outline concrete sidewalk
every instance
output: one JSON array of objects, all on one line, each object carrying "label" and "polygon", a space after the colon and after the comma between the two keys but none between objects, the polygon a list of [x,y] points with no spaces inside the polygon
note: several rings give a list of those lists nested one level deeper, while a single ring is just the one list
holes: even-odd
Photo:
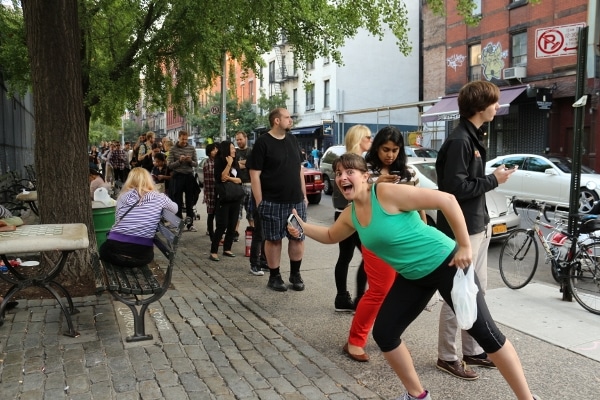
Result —
[{"label": "concrete sidewalk", "polygon": [[[324,246],[308,239],[302,269],[306,291],[274,292],[266,288],[267,276],[257,277],[249,274],[248,258],[243,257],[244,242],[235,243],[233,250],[239,257],[213,262],[208,260],[209,243],[203,220],[196,223],[197,233],[185,232],[178,254],[172,288],[151,310],[146,322],[155,340],[132,344],[123,341],[130,329],[128,309],[107,294],[75,299],[79,313],[72,317],[81,336],[74,338],[63,336],[66,324],[54,300],[21,301],[18,308],[9,312],[0,331],[0,399],[7,399],[392,399],[404,391],[371,339],[366,349],[372,357],[369,363],[355,363],[342,354],[352,315],[335,313],[332,306],[335,293],[333,269],[337,255],[337,246]],[[582,350],[600,342],[600,317],[578,309],[576,303],[564,304],[549,298],[547,289],[531,285],[519,291],[506,291],[492,276],[488,299],[492,313],[520,354],[532,390],[545,400],[569,398],[594,399],[598,397],[600,365],[593,350]],[[481,379],[471,382],[456,379],[435,369],[438,307],[432,312],[424,312],[403,335],[424,385],[435,399],[508,399],[513,397],[498,371],[478,369]],[[556,339],[547,327],[553,323],[564,339]],[[286,279],[290,265],[283,256],[282,273]],[[348,280],[350,288],[356,268],[352,267]]]}]

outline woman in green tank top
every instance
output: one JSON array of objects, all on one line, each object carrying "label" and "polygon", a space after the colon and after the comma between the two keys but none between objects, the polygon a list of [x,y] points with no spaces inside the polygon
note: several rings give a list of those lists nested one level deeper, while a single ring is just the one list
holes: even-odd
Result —
[{"label": "woman in green tank top", "polygon": [[[448,304],[453,308],[450,294],[456,269],[469,267],[472,261],[472,251],[463,214],[454,196],[440,191],[387,183],[371,184],[366,163],[359,155],[346,153],[333,162],[333,166],[336,176],[336,183],[346,199],[352,202],[352,206],[345,209],[331,227],[313,225],[298,219],[305,235],[322,243],[333,244],[345,239],[357,231],[364,247],[391,266],[398,274],[377,316],[373,330],[374,339],[407,390],[403,399],[431,399],[429,392],[424,389],[415,370],[410,353],[400,338],[403,332],[425,307],[437,289]],[[477,293],[477,320],[468,332],[482,347],[500,371],[519,400],[535,399],[530,391],[516,350],[495,325],[482,295]],[[448,221],[456,238],[456,242],[434,228],[427,226],[419,217],[416,210],[422,209],[440,209]],[[291,236],[301,236],[298,230],[288,225]]]}]

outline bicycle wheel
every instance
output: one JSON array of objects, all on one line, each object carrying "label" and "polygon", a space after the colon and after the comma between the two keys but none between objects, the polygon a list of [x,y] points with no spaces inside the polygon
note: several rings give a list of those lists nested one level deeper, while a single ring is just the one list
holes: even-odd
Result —
[{"label": "bicycle wheel", "polygon": [[595,314],[600,314],[600,239],[593,242],[582,246],[570,266],[569,277],[569,289],[579,304],[585,309]]},{"label": "bicycle wheel", "polygon": [[526,229],[515,229],[506,239],[501,247],[499,259],[499,270],[502,279],[507,286],[512,289],[519,289],[528,284],[533,277],[537,268],[538,258],[538,246],[534,236],[534,232]]}]

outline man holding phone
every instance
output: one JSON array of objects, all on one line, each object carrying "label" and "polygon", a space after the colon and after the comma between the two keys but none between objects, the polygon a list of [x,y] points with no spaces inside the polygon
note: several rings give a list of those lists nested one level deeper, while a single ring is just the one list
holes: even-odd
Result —
[{"label": "man holding phone", "polygon": [[195,149],[187,143],[189,135],[187,131],[181,129],[178,136],[178,141],[171,149],[167,161],[168,168],[172,171],[171,185],[171,198],[178,206],[177,216],[182,219],[183,197],[185,195],[186,220],[187,230],[194,232],[198,231],[193,227],[195,199],[195,195],[198,190],[198,186],[194,176],[194,172],[198,164]]},{"label": "man holding phone", "polygon": [[306,220],[307,199],[301,162],[300,148],[296,139],[290,132],[293,122],[288,110],[284,108],[276,108],[268,115],[271,128],[269,132],[259,137],[254,145],[248,165],[250,176],[252,192],[262,224],[263,237],[265,241],[265,254],[270,273],[268,284],[269,288],[276,291],[287,291],[287,287],[281,277],[280,268],[282,241],[284,237],[288,237],[288,253],[290,261],[290,270],[289,281],[293,290],[300,291],[304,290],[305,286],[300,274],[300,269],[304,248],[304,238],[296,238],[291,236],[287,230],[288,218],[294,208],[302,219]]},{"label": "man holding phone", "polygon": [[[485,294],[487,283],[487,256],[491,235],[490,219],[487,211],[485,193],[506,182],[515,169],[507,169],[503,164],[489,175],[485,175],[485,167],[487,150],[483,144],[484,133],[483,128],[484,124],[492,121],[499,107],[499,98],[500,92],[497,86],[487,81],[475,81],[467,84],[461,88],[457,99],[461,121],[445,141],[440,149],[436,163],[439,190],[452,194],[456,197],[465,218],[473,255],[473,266],[480,283],[481,294]],[[440,313],[439,323],[437,368],[456,377],[467,380],[475,380],[480,376],[467,365],[490,368],[497,368],[476,341],[465,331],[461,331],[463,358],[459,360],[457,354],[456,337],[459,330],[454,312],[445,302]],[[437,218],[437,228],[450,237],[454,238],[451,227],[442,212],[438,211]]]}]

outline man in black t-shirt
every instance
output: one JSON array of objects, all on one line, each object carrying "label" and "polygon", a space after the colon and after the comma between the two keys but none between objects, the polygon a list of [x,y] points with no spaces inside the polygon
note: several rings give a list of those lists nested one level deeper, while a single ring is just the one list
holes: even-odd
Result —
[{"label": "man in black t-shirt", "polygon": [[249,166],[252,192],[262,224],[262,229],[265,241],[265,253],[270,273],[268,287],[277,291],[286,291],[287,287],[283,281],[280,272],[280,264],[283,238],[288,237],[288,253],[290,261],[290,272],[289,281],[293,289],[299,291],[304,290],[305,286],[300,274],[300,269],[304,248],[304,237],[298,238],[292,237],[287,230],[287,219],[294,208],[302,219],[306,222],[306,213],[307,201],[299,148],[296,138],[289,132],[293,125],[293,121],[287,109],[278,107],[269,113],[270,131],[258,138],[252,150]]}]

